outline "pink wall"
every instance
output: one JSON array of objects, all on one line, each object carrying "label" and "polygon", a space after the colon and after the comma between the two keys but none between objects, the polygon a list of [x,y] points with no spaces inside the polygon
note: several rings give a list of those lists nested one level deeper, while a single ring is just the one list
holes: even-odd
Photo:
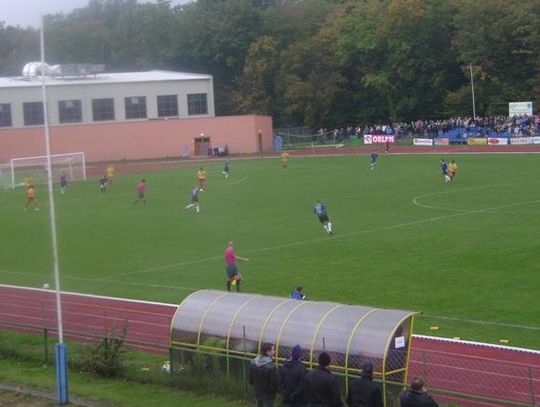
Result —
[{"label": "pink wall", "polygon": [[[194,138],[204,133],[206,137],[210,137],[212,146],[221,146],[228,145],[230,154],[258,152],[258,134],[260,130],[262,143],[261,151],[270,151],[272,147],[272,119],[266,116],[247,115],[207,118],[155,120],[128,122],[57,126],[50,128],[52,154],[56,154],[85,151],[87,161],[108,161],[171,157],[181,157],[185,144],[190,146],[190,155],[194,154]],[[0,163],[6,163],[12,158],[45,155],[44,130],[40,128],[8,129],[2,128],[0,132]]]}]

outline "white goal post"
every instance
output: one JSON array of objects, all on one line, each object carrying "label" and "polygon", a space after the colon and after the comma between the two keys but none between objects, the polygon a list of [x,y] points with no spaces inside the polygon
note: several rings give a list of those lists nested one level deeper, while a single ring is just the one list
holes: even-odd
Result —
[{"label": "white goal post", "polygon": [[[35,184],[45,184],[47,181],[47,156],[37,156],[33,157],[26,157],[14,158],[7,164],[0,166],[0,185],[4,188],[14,188],[17,186],[24,185],[25,178],[31,178]],[[69,181],[86,180],[86,164],[84,152],[77,152],[71,153],[51,155],[51,162],[53,182],[58,182],[60,175],[65,172]]]}]

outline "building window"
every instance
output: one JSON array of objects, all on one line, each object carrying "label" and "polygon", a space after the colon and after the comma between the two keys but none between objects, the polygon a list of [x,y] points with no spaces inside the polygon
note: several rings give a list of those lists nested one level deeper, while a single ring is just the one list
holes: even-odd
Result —
[{"label": "building window", "polygon": [[125,111],[126,119],[138,119],[147,117],[146,108],[146,97],[125,97]]},{"label": "building window", "polygon": [[202,115],[208,113],[207,98],[207,94],[203,93],[203,94],[187,94],[188,100],[188,115]]},{"label": "building window", "polygon": [[178,100],[177,95],[163,95],[161,96],[157,96],[158,117],[178,116]]},{"label": "building window", "polygon": [[39,125],[44,125],[44,117],[43,102],[25,102],[23,104],[24,126]]},{"label": "building window", "polygon": [[92,102],[93,117],[93,121],[102,121],[115,120],[114,99],[112,98],[101,98],[99,99],[93,99]]},{"label": "building window", "polygon": [[82,117],[81,100],[65,100],[58,102],[59,112],[59,123],[77,123],[82,122]]},{"label": "building window", "polygon": [[0,127],[11,127],[12,125],[11,109],[11,105],[9,104],[0,104]]}]

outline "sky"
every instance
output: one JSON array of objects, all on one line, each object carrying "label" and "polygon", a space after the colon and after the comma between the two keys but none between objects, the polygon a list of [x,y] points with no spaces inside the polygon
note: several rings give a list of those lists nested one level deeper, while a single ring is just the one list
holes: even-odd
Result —
[{"label": "sky", "polygon": [[[61,12],[67,14],[77,8],[85,7],[88,3],[88,0],[0,0],[0,21],[4,21],[8,25],[27,27],[30,26],[36,28],[40,27],[40,18],[41,14],[55,14]],[[174,0],[170,2],[175,5],[186,1]],[[150,0],[139,0],[139,2],[153,2]]]}]

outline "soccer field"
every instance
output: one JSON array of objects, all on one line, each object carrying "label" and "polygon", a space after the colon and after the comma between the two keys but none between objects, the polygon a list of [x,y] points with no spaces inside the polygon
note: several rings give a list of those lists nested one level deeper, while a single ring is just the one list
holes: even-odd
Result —
[{"label": "soccer field", "polygon": [[[540,155],[528,154],[510,155],[447,155],[446,160],[455,159],[459,167],[455,182],[444,183],[439,169],[440,155],[392,155],[379,157],[377,167],[371,172],[367,156],[291,158],[288,171],[282,171],[280,159],[232,160],[230,178],[221,176],[223,163],[217,160],[205,166],[209,174],[208,189],[200,194],[201,213],[183,209],[191,201],[190,192],[196,184],[196,167],[140,174],[117,174],[115,182],[104,194],[99,191],[98,178],[70,184],[64,196],[55,191],[62,290],[176,303],[193,291],[206,288],[226,289],[223,253],[229,240],[234,240],[237,254],[251,259],[237,264],[245,279],[241,290],[286,297],[296,284],[303,285],[308,299],[421,311],[414,329],[419,333],[496,343],[507,338],[511,345],[540,349],[540,238],[540,179],[537,175]],[[46,187],[36,188],[42,211],[23,211],[25,189],[0,191],[1,236],[0,283],[38,287],[53,283],[51,250]],[[327,235],[311,209],[318,198],[326,205],[336,234]],[[137,183],[142,178],[146,178],[148,205],[133,207]]]}]

